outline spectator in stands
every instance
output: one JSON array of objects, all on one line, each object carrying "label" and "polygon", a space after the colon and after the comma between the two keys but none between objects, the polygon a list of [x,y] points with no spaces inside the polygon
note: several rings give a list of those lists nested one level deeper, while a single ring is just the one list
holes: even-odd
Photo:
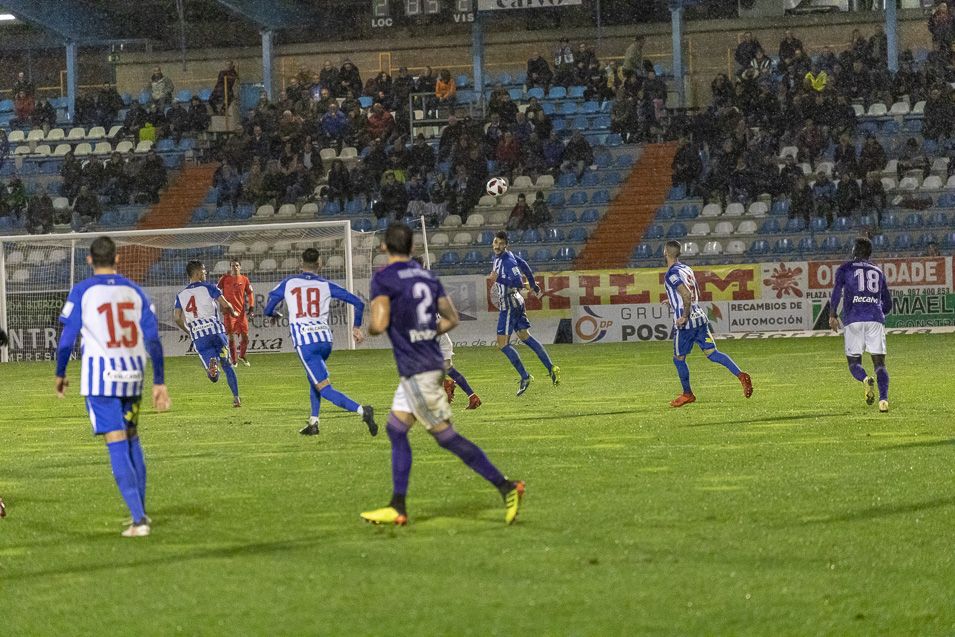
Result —
[{"label": "spectator in stands", "polygon": [[45,98],[40,98],[33,111],[31,118],[31,123],[33,128],[41,128],[46,133],[56,125],[57,114],[55,109],[49,101]]},{"label": "spectator in stands", "polygon": [[456,85],[455,80],[448,69],[442,69],[437,80],[435,90],[435,97],[436,101],[432,107],[453,109],[456,102]]},{"label": "spectator in stands", "polygon": [[350,91],[352,95],[359,95],[362,93],[363,85],[359,71],[350,59],[345,59],[338,73],[338,87],[336,93],[338,97],[347,97]]},{"label": "spectator in stands", "polygon": [[859,175],[857,155],[855,146],[852,142],[848,134],[842,134],[839,139],[839,143],[836,147],[834,153],[834,167],[838,172],[852,175],[854,179]]},{"label": "spectator in stands", "polygon": [[814,209],[813,194],[806,178],[801,174],[797,177],[790,199],[790,203],[789,218],[802,218],[806,226],[809,225],[811,218],[814,213]]},{"label": "spectator in stands", "polygon": [[155,150],[150,149],[140,167],[138,184],[140,192],[144,193],[148,198],[148,202],[155,203],[159,201],[159,192],[167,185],[167,169],[161,157],[159,157]]},{"label": "spectator in stands", "polygon": [[519,193],[517,202],[512,209],[506,223],[505,229],[510,231],[517,230],[524,230],[531,226],[529,224],[532,213],[530,207],[526,201],[526,197],[524,193]]},{"label": "spectator in stands", "polygon": [[389,107],[395,110],[405,111],[408,107],[409,97],[415,90],[415,83],[414,79],[409,73],[407,67],[403,66],[399,68],[398,76],[394,80],[392,84],[392,101]]},{"label": "spectator in stands", "polygon": [[580,130],[575,130],[564,150],[561,168],[564,171],[574,171],[579,182],[588,166],[593,164],[594,158],[593,150],[590,144]]},{"label": "spectator in stands", "polygon": [[450,183],[447,179],[445,173],[439,171],[434,174],[433,180],[429,186],[428,191],[429,200],[425,207],[425,215],[429,224],[435,227],[439,226],[447,216],[450,202],[452,197],[452,188]]},{"label": "spectator in stands", "polygon": [[784,33],[784,37],[780,42],[778,50],[778,57],[781,63],[790,64],[796,55],[796,50],[803,50],[803,43],[793,35],[791,29],[786,29]]},{"label": "spectator in stands", "polygon": [[803,78],[803,85],[805,89],[821,93],[828,87],[829,75],[817,62],[812,64],[810,70],[806,72]]},{"label": "spectator in stands", "polygon": [[379,102],[385,104],[390,104],[392,85],[392,78],[387,72],[382,71],[377,75],[370,78],[366,83],[364,89],[363,94],[367,96],[372,97],[375,102]]},{"label": "spectator in stands", "polygon": [[126,175],[125,164],[119,152],[114,152],[105,164],[103,177],[104,185],[102,189],[102,193],[112,205],[121,205],[129,204],[129,183]]},{"label": "spectator in stands", "polygon": [[343,146],[343,142],[349,130],[349,118],[339,110],[337,102],[330,102],[328,111],[322,117],[320,121],[320,129],[326,145],[336,145],[339,149]]},{"label": "spectator in stands", "polygon": [[242,182],[241,177],[234,166],[227,162],[222,164],[216,172],[213,179],[213,184],[217,190],[217,195],[216,206],[221,208],[224,203],[228,202],[234,212],[242,195]]},{"label": "spectator in stands", "polygon": [[166,120],[167,134],[178,144],[184,135],[189,132],[189,116],[188,112],[181,103],[176,102],[166,111]]},{"label": "spectator in stands", "polygon": [[133,102],[128,110],[123,123],[123,132],[124,136],[130,136],[138,139],[140,130],[147,120],[147,114],[144,108],[137,102]]},{"label": "spectator in stands", "polygon": [[560,85],[569,86],[573,81],[573,77],[575,62],[573,49],[570,47],[568,39],[565,37],[560,39],[554,54],[554,75],[553,82]]},{"label": "spectator in stands", "polygon": [[815,205],[815,212],[817,217],[824,217],[827,221],[827,225],[831,227],[833,219],[833,211],[835,204],[836,187],[825,172],[820,170],[816,175],[815,183],[812,186],[812,195]]},{"label": "spectator in stands", "polygon": [[210,117],[207,106],[195,94],[191,99],[188,112],[188,130],[192,132],[205,132],[208,128],[210,121]]},{"label": "spectator in stands", "polygon": [[641,75],[647,70],[643,56],[643,49],[645,45],[645,36],[641,35],[637,35],[625,51],[622,66],[622,71],[625,76],[636,75]]},{"label": "spectator in stands", "polygon": [[20,71],[17,76],[12,88],[12,93],[15,95],[21,93],[21,92],[30,97],[34,97],[36,92],[35,85],[31,80],[27,78],[24,72]]},{"label": "spectator in stands", "polygon": [[946,2],[941,2],[936,5],[931,14],[928,21],[928,29],[931,34],[933,42],[936,46],[943,46],[948,47],[952,43],[953,29],[955,29],[955,22]]},{"label": "spectator in stands", "polygon": [[437,78],[431,66],[427,66],[424,73],[418,76],[416,80],[416,84],[415,93],[434,94],[436,89]]},{"label": "spectator in stands", "polygon": [[150,79],[150,94],[153,102],[161,108],[167,106],[172,103],[174,90],[174,86],[172,80],[164,75],[160,67],[156,66],[154,69]]},{"label": "spectator in stands", "polygon": [[850,217],[858,210],[861,199],[861,193],[859,185],[854,175],[847,171],[841,171],[837,173],[839,176],[839,181],[836,187],[835,198],[838,215],[842,217]]},{"label": "spectator in stands", "polygon": [[940,253],[938,245],[934,240],[930,240],[926,245],[924,256],[927,257],[936,257],[940,256]]},{"label": "spectator in stands", "polygon": [[682,137],[679,141],[678,149],[672,161],[672,182],[674,186],[683,186],[686,193],[692,193],[696,191],[698,182],[702,175],[703,167],[698,150],[688,137]]},{"label": "spectator in stands", "polygon": [[799,161],[813,164],[819,156],[826,145],[826,140],[821,128],[814,123],[812,119],[807,119],[798,134],[796,140]]},{"label": "spectator in stands", "polygon": [[32,234],[47,234],[53,232],[54,216],[54,212],[52,200],[42,185],[37,191],[29,200],[27,207],[25,225],[28,232]]},{"label": "spectator in stands", "polygon": [[551,223],[552,219],[552,215],[544,195],[543,191],[536,191],[535,200],[532,205],[531,215],[529,222],[529,227],[539,229]]},{"label": "spectator in stands", "polygon": [[527,89],[538,87],[543,89],[546,92],[549,88],[553,80],[553,74],[547,61],[541,56],[539,51],[535,51],[528,60],[527,65]]},{"label": "spectator in stands", "polygon": [[878,225],[881,227],[882,216],[887,204],[887,198],[885,190],[880,177],[880,173],[874,171],[868,173],[862,183],[860,196],[861,204],[864,209],[876,212]]},{"label": "spectator in stands", "polygon": [[95,99],[96,119],[98,125],[108,129],[116,119],[120,110],[125,106],[122,98],[111,83],[105,82],[103,86],[98,92]]},{"label": "spectator in stands", "polygon": [[382,176],[379,199],[373,206],[373,212],[377,218],[389,218],[393,220],[400,220],[406,212],[408,203],[408,195],[403,185],[397,182],[393,171],[385,171]]},{"label": "spectator in stands", "polygon": [[83,185],[72,205],[73,215],[73,228],[77,231],[85,231],[93,224],[99,221],[102,213],[101,207],[97,196],[91,192],[87,185]]},{"label": "spectator in stands", "polygon": [[390,140],[395,128],[395,121],[393,116],[380,103],[376,103],[372,107],[367,119],[368,133],[372,138],[381,140],[386,143]]},{"label": "spectator in stands", "polygon": [[342,160],[336,159],[332,163],[327,180],[328,189],[327,194],[328,201],[338,201],[341,208],[345,207],[346,201],[351,199],[351,184],[350,175]]},{"label": "spectator in stands", "polygon": [[339,84],[339,72],[337,68],[335,68],[330,60],[326,60],[323,65],[322,69],[319,74],[319,82],[322,88],[326,88],[332,91],[337,91]]},{"label": "spectator in stands", "polygon": [[253,129],[253,132],[246,145],[248,152],[252,158],[266,161],[272,157],[272,143],[270,139],[264,132],[261,126],[256,125]]},{"label": "spectator in stands", "polygon": [[498,143],[494,156],[498,163],[498,171],[510,180],[519,165],[521,157],[521,147],[517,140],[510,131],[506,131]]},{"label": "spectator in stands", "polygon": [[15,93],[14,102],[14,118],[11,122],[11,127],[16,127],[25,128],[30,126],[35,103],[34,98],[23,91]]},{"label": "spectator in stands", "polygon": [[734,57],[739,71],[749,68],[751,60],[756,57],[756,51],[762,48],[758,40],[754,38],[751,32],[747,31],[743,35],[734,53]]},{"label": "spectator in stands", "polygon": [[920,171],[922,179],[928,174],[930,163],[916,138],[909,137],[900,151],[897,163],[897,170],[900,178],[904,176],[910,171]]},{"label": "spectator in stands", "polygon": [[433,171],[435,167],[436,161],[434,150],[428,143],[423,134],[419,132],[409,152],[409,169],[424,175]]},{"label": "spectator in stands", "polygon": [[873,171],[881,172],[885,167],[887,163],[887,157],[884,149],[877,139],[872,134],[867,134],[862,147],[859,157],[859,167],[861,171],[867,174]]},{"label": "spectator in stands", "polygon": [[239,76],[237,71],[235,62],[231,60],[227,64],[226,68],[219,72],[216,83],[208,102],[214,113],[221,114],[235,101],[236,90],[239,80]]},{"label": "spectator in stands", "polygon": [[250,169],[243,181],[242,194],[242,200],[252,202],[257,206],[264,204],[266,200],[264,189],[264,174],[261,161],[256,159],[252,161]]},{"label": "spectator in stands", "polygon": [[549,138],[543,143],[543,154],[545,167],[554,174],[558,173],[564,159],[565,147],[559,138],[556,131],[552,131]]},{"label": "spectator in stands", "polygon": [[732,84],[725,74],[720,73],[715,77],[710,86],[713,104],[716,109],[719,109],[730,106],[734,103],[735,97],[735,92]]}]

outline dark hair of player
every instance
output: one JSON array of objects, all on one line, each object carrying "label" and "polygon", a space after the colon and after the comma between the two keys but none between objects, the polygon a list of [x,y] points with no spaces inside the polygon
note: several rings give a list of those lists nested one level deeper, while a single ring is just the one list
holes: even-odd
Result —
[{"label": "dark hair of player", "polygon": [[408,226],[402,223],[395,223],[388,226],[386,231],[384,241],[388,253],[398,256],[410,256],[412,251],[414,235],[412,229]]},{"label": "dark hair of player", "polygon": [[90,254],[93,267],[111,267],[115,265],[116,261],[116,244],[112,239],[106,236],[101,236],[93,241],[90,247]]},{"label": "dark hair of player", "polygon": [[308,248],[302,252],[302,259],[303,263],[307,265],[314,266],[318,264],[320,257],[319,251],[313,248]]},{"label": "dark hair of player", "polygon": [[423,257],[419,256],[416,256],[412,257],[413,262],[414,261],[419,265],[422,267],[425,267],[425,265]]},{"label": "dark hair of player", "polygon": [[855,238],[852,254],[854,258],[861,259],[867,259],[871,256],[873,247],[871,241],[867,238],[863,237]]},{"label": "dark hair of player", "polygon": [[186,273],[188,277],[192,278],[196,274],[202,270],[204,266],[202,262],[198,260],[190,260],[187,264],[186,269]]},{"label": "dark hair of player", "polygon": [[237,257],[232,257],[229,262],[231,266],[231,264],[237,264],[241,265],[241,260]]},{"label": "dark hair of player", "polygon": [[674,240],[666,241],[665,250],[667,254],[674,258],[676,258],[680,256],[682,248],[680,242]]},{"label": "dark hair of player", "polygon": [[508,244],[509,243],[507,231],[499,231],[495,234],[495,238],[500,239],[506,244]]}]

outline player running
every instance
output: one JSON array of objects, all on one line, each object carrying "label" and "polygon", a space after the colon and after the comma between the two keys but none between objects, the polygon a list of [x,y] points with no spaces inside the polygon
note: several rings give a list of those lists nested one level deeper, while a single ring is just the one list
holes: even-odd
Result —
[{"label": "player running", "polygon": [[[247,367],[251,367],[246,355],[249,339],[249,319],[254,315],[254,292],[248,277],[241,274],[241,261],[237,258],[231,258],[230,263],[230,273],[220,277],[217,286],[231,305],[238,310],[238,314],[234,315],[228,314],[224,317],[224,325],[228,338],[230,361],[233,366],[240,362]],[[239,346],[237,354],[235,338],[239,335]]]},{"label": "player running", "polygon": [[[889,375],[885,366],[886,347],[885,326],[885,315],[891,311],[893,302],[884,274],[880,268],[868,261],[872,253],[872,242],[867,238],[856,238],[851,259],[837,268],[830,304],[830,327],[837,332],[839,328],[839,305],[842,300],[842,321],[844,325],[845,352],[850,372],[855,379],[863,383],[866,405],[872,405],[875,401],[874,385],[878,384],[879,402],[879,411],[885,413],[889,411],[888,397]],[[863,351],[869,351],[875,370],[876,379],[868,375],[862,364]]]},{"label": "player running", "polygon": [[749,398],[754,393],[750,375],[741,371],[731,358],[717,349],[714,339],[709,330],[709,325],[705,311],[698,305],[699,293],[692,269],[679,261],[682,245],[676,241],[667,241],[664,252],[668,268],[664,280],[667,297],[674,314],[674,354],[673,359],[682,385],[683,393],[670,402],[671,407],[681,407],[697,400],[690,387],[689,370],[685,360],[695,344],[699,346],[709,360],[724,366],[740,380],[745,398]]},{"label": "player running", "polygon": [[508,480],[489,460],[480,448],[456,432],[450,421],[451,411],[441,385],[444,374],[443,357],[436,338],[455,327],[459,321],[458,313],[433,272],[422,268],[410,258],[414,232],[405,224],[393,224],[386,231],[384,243],[390,264],[374,275],[371,285],[371,319],[368,333],[375,335],[387,332],[392,345],[400,378],[386,426],[392,449],[393,496],[387,507],[361,513],[361,518],[371,523],[403,525],[407,523],[406,496],[412,459],[407,433],[416,420],[421,422],[440,446],[453,453],[500,491],[505,503],[505,522],[510,525],[517,517],[525,487],[524,482]]},{"label": "player running", "polygon": [[64,326],[57,351],[55,389],[59,398],[63,398],[68,384],[65,375],[76,337],[82,332],[81,395],[86,396],[86,404],[94,434],[104,436],[115,480],[132,517],[130,526],[121,534],[125,537],[149,536],[151,522],[145,510],[146,470],[137,428],[145,370],[145,356],[148,351],[153,367],[153,404],[157,411],[169,410],[170,400],[164,381],[164,360],[154,308],[146,295],[136,284],[117,273],[116,244],[106,236],[93,240],[87,260],[93,268],[93,276],[75,285],[69,294],[59,319]]},{"label": "player running", "polygon": [[438,338],[438,342],[442,355],[447,376],[444,380],[444,387],[449,403],[452,403],[456,385],[461,387],[468,397],[468,406],[464,409],[471,410],[476,409],[482,405],[481,399],[473,390],[464,376],[453,366],[453,343],[448,333],[443,333]]},{"label": "player running", "polygon": [[291,338],[310,381],[311,415],[307,424],[299,433],[306,435],[318,435],[320,403],[322,398],[345,410],[358,413],[362,418],[372,436],[378,435],[378,426],[373,419],[373,408],[369,405],[361,405],[332,387],[325,362],[332,351],[333,337],[328,321],[329,306],[332,299],[338,299],[355,307],[353,334],[356,342],[360,343],[365,339],[360,329],[364,307],[363,301],[343,288],[320,277],[317,273],[320,256],[317,250],[310,248],[302,253],[302,273],[287,276],[270,292],[264,314],[270,317],[276,316],[277,306],[284,301],[288,309]]},{"label": "player running", "polygon": [[[513,254],[508,248],[508,234],[504,231],[498,231],[491,245],[495,255],[492,272],[486,277],[494,283],[491,294],[499,301],[498,306],[500,311],[497,329],[497,344],[501,351],[508,359],[520,375],[520,383],[516,395],[520,396],[527,391],[533,378],[525,369],[518,352],[510,343],[512,334],[516,333],[519,338],[534,351],[547,370],[554,386],[560,384],[560,368],[553,364],[542,344],[528,332],[530,324],[526,316],[524,297],[528,285],[539,297],[542,291],[535,280],[532,270],[525,260]],[[527,285],[523,280],[527,276]]]},{"label": "player running", "polygon": [[192,338],[194,349],[198,353],[211,382],[218,383],[220,360],[233,396],[233,407],[241,407],[236,373],[229,359],[224,327],[220,314],[236,317],[240,314],[226,299],[219,288],[206,281],[207,271],[203,263],[197,260],[188,261],[186,272],[191,283],[176,296],[174,314],[174,319],[177,325]]}]

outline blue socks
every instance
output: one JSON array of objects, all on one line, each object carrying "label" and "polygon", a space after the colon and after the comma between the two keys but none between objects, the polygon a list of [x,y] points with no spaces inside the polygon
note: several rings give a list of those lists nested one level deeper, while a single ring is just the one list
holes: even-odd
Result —
[{"label": "blue socks", "polygon": [[227,359],[220,359],[226,376],[229,387],[232,392],[233,396],[237,398],[239,395],[237,377],[233,367]]},{"label": "blue socks", "polygon": [[408,427],[393,415],[389,414],[386,429],[387,434],[391,442],[392,450],[392,463],[393,495],[404,496],[407,492],[412,460],[412,454],[407,435]]},{"label": "blue socks", "polygon": [[448,428],[440,432],[433,434],[438,444],[442,447],[458,456],[461,460],[477,473],[497,487],[508,482],[504,476],[489,460],[484,452],[476,445],[456,432],[450,425]]},{"label": "blue socks", "polygon": [[549,373],[553,366],[552,361],[541,343],[537,339],[532,336],[530,336],[523,342],[534,351]]},{"label": "blue socks", "polygon": [[319,416],[321,400],[321,396],[318,390],[312,385],[310,385],[311,417],[317,421]]},{"label": "blue socks", "polygon": [[684,361],[674,356],[673,361],[677,369],[683,391],[686,395],[692,393],[690,385],[690,372],[685,360]]},{"label": "blue socks", "polygon": [[727,368],[734,376],[738,376],[740,374],[741,370],[729,356],[717,350],[712,353],[708,358],[713,362],[717,363]]},{"label": "blue socks", "polygon": [[868,376],[868,375],[861,363],[850,363],[849,368],[850,372],[854,378],[860,382],[864,381]]},{"label": "blue socks", "polygon": [[138,435],[128,439],[130,460],[136,474],[140,496],[145,510],[146,478],[146,470],[143,452]]},{"label": "blue socks", "polygon": [[883,365],[875,368],[876,377],[879,393],[879,400],[888,400],[889,376],[887,370]]},{"label": "blue socks", "polygon": [[465,395],[470,396],[474,393],[465,377],[457,370],[453,366],[448,369],[447,375],[467,394]]},{"label": "blue socks", "polygon": [[357,412],[360,408],[359,404],[347,396],[337,391],[331,385],[327,385],[320,390],[320,396],[335,405],[350,412]]},{"label": "blue socks", "polygon": [[517,350],[511,345],[507,344],[506,346],[502,347],[500,351],[506,356],[519,374],[522,379],[527,379],[529,375],[524,367]]},{"label": "blue socks", "polygon": [[114,477],[120,492],[130,512],[134,523],[141,521],[146,517],[138,479],[130,457],[130,443],[127,439],[106,444],[109,454]]}]

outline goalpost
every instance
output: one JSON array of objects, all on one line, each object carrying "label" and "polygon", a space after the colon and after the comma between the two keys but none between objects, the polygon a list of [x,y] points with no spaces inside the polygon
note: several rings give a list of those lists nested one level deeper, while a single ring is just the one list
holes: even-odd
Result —
[{"label": "goalpost", "polygon": [[[248,275],[255,291],[255,316],[250,322],[250,353],[289,351],[287,319],[265,322],[261,313],[269,291],[284,277],[300,270],[302,250],[315,247],[321,255],[320,274],[367,300],[374,252],[378,244],[374,233],[352,232],[350,220],[305,222],[60,234],[0,236],[0,326],[10,334],[10,347],[0,348],[0,361],[54,360],[59,330],[58,316],[72,286],[92,274],[86,261],[89,245],[99,236],[108,235],[118,243],[119,272],[141,285],[155,305],[164,349],[169,356],[187,355],[192,341],[176,327],[173,318],[175,296],[187,283],[185,268],[188,261],[197,258],[205,263],[211,283],[228,270],[230,257],[240,258],[243,273]],[[336,342],[355,348],[351,330],[353,307],[333,300],[330,321]]]}]

